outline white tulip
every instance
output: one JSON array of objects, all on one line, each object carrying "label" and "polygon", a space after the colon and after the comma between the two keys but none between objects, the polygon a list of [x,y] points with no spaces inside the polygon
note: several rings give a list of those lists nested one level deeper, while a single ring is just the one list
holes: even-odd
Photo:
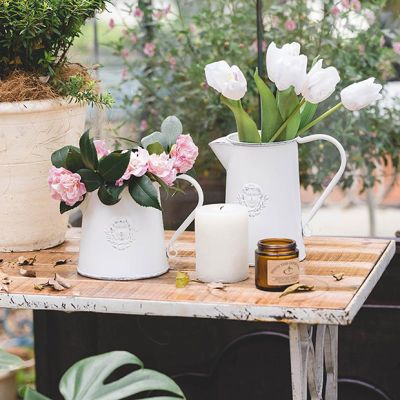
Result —
[{"label": "white tulip", "polygon": [[209,86],[213,87],[217,91],[226,97],[232,100],[240,100],[245,94],[247,90],[247,81],[241,70],[235,65],[231,67],[227,62],[223,60],[206,65],[205,70],[206,79]]},{"label": "white tulip", "polygon": [[285,44],[280,50],[273,41],[268,47],[266,57],[267,73],[270,80],[275,83],[277,89],[281,91],[293,86],[297,95],[300,94],[306,80],[307,74],[307,57],[304,55],[300,55],[300,44],[296,42],[289,44]]},{"label": "white tulip", "polygon": [[302,92],[303,97],[310,103],[317,104],[327,99],[335,90],[337,83],[341,80],[338,72],[335,67],[322,68],[323,59],[320,59],[311,69],[307,75],[307,78],[304,86]]},{"label": "white tulip", "polygon": [[382,88],[382,85],[374,83],[375,78],[371,77],[371,78],[352,84],[345,88],[341,92],[341,101],[344,106],[348,109],[352,111],[356,111],[368,106],[377,100],[382,98],[380,92]]}]

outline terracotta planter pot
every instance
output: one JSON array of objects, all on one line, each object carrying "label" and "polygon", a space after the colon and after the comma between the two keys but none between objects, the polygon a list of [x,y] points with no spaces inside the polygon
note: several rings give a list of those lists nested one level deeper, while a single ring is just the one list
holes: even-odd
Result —
[{"label": "terracotta planter pot", "polygon": [[0,251],[30,251],[52,247],[63,242],[67,226],[67,216],[60,216],[58,202],[51,199],[47,183],[48,171],[51,165],[50,158],[52,152],[68,144],[77,144],[80,136],[83,132],[87,107],[76,103],[69,103],[62,99],[56,100],[33,101],[9,103],[0,103],[0,220],[2,224],[0,231]]}]

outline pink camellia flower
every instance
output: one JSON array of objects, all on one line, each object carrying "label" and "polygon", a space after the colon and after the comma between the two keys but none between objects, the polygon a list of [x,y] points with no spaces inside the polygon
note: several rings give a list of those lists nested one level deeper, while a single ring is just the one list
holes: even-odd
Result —
[{"label": "pink camellia flower", "polygon": [[357,12],[361,11],[361,4],[359,0],[351,0],[350,4],[350,8],[351,8]]},{"label": "pink camellia flower", "polygon": [[151,42],[146,42],[143,49],[144,54],[149,57],[153,57],[155,54],[156,45],[155,44]]},{"label": "pink camellia flower", "polygon": [[[257,42],[257,40],[254,40],[250,47],[249,46],[250,51],[255,52],[253,53],[257,53],[258,49]],[[262,43],[262,51],[265,52],[267,47],[266,43],[264,40]]]},{"label": "pink camellia flower", "polygon": [[83,195],[87,192],[85,185],[81,181],[81,177],[78,173],[74,173],[62,167],[60,169],[53,166],[49,171],[48,182],[51,192],[51,197],[56,200],[65,202],[65,205],[72,206],[78,202],[83,200]]},{"label": "pink camellia flower", "polygon": [[149,158],[149,154],[147,150],[139,147],[137,152],[131,152],[130,161],[126,170],[123,176],[116,182],[116,186],[122,186],[125,180],[129,180],[131,176],[141,177],[147,172],[148,168]]},{"label": "pink camellia flower", "polygon": [[110,154],[110,151],[107,146],[105,141],[103,140],[93,140],[94,143],[98,157],[99,158],[101,158]]},{"label": "pink camellia flower", "polygon": [[141,120],[140,126],[140,130],[142,131],[146,131],[149,127],[148,122],[145,120]]},{"label": "pink camellia flower", "polygon": [[337,16],[339,15],[341,11],[340,11],[339,7],[337,7],[336,5],[332,7],[330,11],[330,12],[333,16]]},{"label": "pink camellia flower", "polygon": [[286,30],[289,31],[293,31],[295,30],[297,26],[296,22],[290,19],[286,20],[284,25]]},{"label": "pink camellia flower", "polygon": [[108,23],[110,29],[113,29],[115,26],[115,22],[113,18],[112,17],[109,21],[109,25]]},{"label": "pink camellia flower", "polygon": [[198,148],[194,143],[191,136],[189,134],[185,135],[181,134],[177,139],[176,144],[173,145],[171,150],[170,155],[174,160],[174,166],[178,173],[185,173],[192,168],[199,153]]},{"label": "pink camellia flower", "polygon": [[148,171],[152,173],[161,179],[169,186],[173,184],[176,178],[177,171],[174,167],[174,159],[170,158],[164,151],[161,155],[154,154],[150,155],[149,160],[148,167]]},{"label": "pink camellia flower", "polygon": [[133,33],[130,37],[130,40],[132,45],[136,45],[137,41],[137,37],[136,34]]},{"label": "pink camellia flower", "polygon": [[141,19],[143,17],[144,13],[141,9],[140,7],[136,7],[133,13],[133,15],[137,18]]},{"label": "pink camellia flower", "polygon": [[400,42],[394,42],[393,45],[393,49],[396,54],[400,55]]}]

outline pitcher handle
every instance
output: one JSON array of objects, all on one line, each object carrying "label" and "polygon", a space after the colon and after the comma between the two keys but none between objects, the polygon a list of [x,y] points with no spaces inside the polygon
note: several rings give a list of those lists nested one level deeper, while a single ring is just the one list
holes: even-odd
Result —
[{"label": "pitcher handle", "polygon": [[312,208],[308,216],[303,224],[303,229],[307,226],[312,219],[323,204],[326,199],[338,182],[343,174],[346,166],[347,159],[345,151],[343,147],[338,140],[328,135],[320,134],[309,135],[311,136],[301,137],[297,137],[297,143],[302,144],[318,140],[324,140],[329,142],[336,146],[340,154],[341,161],[340,166],[334,177],[332,179],[329,184],[315,203]]},{"label": "pitcher handle", "polygon": [[169,252],[174,243],[178,238],[187,228],[195,219],[195,213],[197,209],[203,205],[204,201],[204,194],[202,188],[196,180],[187,174],[177,175],[177,179],[181,179],[186,181],[190,183],[196,189],[198,196],[198,202],[196,207],[184,221],[175,232],[172,237],[169,241],[167,245],[167,254],[169,257]]}]

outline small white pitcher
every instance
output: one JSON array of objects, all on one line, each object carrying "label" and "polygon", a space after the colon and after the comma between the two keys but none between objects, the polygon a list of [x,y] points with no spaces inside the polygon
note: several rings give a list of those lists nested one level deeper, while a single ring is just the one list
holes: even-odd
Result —
[{"label": "small white pitcher", "polygon": [[[248,207],[249,211],[249,264],[254,266],[255,250],[258,240],[266,238],[277,237],[289,238],[296,241],[301,261],[306,257],[303,237],[303,228],[309,223],[339,180],[344,172],[346,161],[345,151],[340,143],[331,136],[319,134],[296,138],[290,141],[269,143],[246,143],[238,141],[237,132],[209,143],[211,148],[227,171],[226,196],[226,203],[239,203]],[[334,144],[339,151],[341,159],[340,168],[320,197],[316,202],[307,218],[302,224],[300,193],[298,154],[298,144],[308,143],[317,140],[324,140]]]},{"label": "small white pitcher", "polygon": [[[175,233],[169,242],[166,250],[165,244],[163,220],[161,211],[150,207],[142,207],[135,202],[125,187],[120,201],[111,207],[101,203],[96,192],[89,193],[81,207],[83,214],[82,230],[78,268],[80,274],[91,278],[113,280],[132,280],[155,277],[167,272],[169,268],[167,257],[167,253],[174,242],[186,229],[194,219],[195,210],[189,215]],[[202,189],[196,180],[184,174],[176,177],[192,184],[198,194],[198,202],[196,209],[203,205],[204,197]]]}]

